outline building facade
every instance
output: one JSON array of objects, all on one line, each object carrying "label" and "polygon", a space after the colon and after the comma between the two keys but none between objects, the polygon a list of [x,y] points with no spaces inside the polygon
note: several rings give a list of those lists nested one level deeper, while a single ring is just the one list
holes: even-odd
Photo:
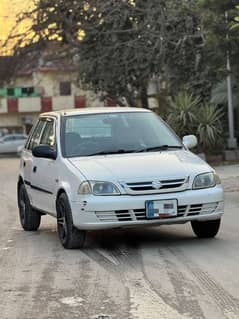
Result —
[{"label": "building facade", "polygon": [[72,67],[61,67],[52,65],[42,66],[32,69],[25,70],[19,73],[12,82],[4,87],[0,88],[0,131],[17,132],[21,132],[28,133],[40,113],[55,110],[101,106],[117,106],[114,102],[108,100],[103,102],[100,95],[88,90],[80,88],[76,73]]}]

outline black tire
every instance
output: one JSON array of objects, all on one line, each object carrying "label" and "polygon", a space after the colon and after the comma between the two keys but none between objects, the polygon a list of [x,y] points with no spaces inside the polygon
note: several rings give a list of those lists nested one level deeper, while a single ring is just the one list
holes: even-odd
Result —
[{"label": "black tire", "polygon": [[20,221],[22,226],[25,231],[35,231],[39,228],[41,221],[41,215],[35,210],[31,207],[30,201],[25,187],[24,184],[20,184],[18,191],[18,199],[19,215]]},{"label": "black tire", "polygon": [[193,221],[191,222],[192,228],[195,234],[198,238],[212,238],[216,236],[219,230],[221,222],[221,219],[216,219],[218,220],[200,221]]},{"label": "black tire", "polygon": [[74,228],[71,209],[66,193],[63,193],[58,197],[56,205],[57,209],[57,223],[58,235],[61,243],[64,248],[69,249],[73,249],[82,248],[84,245],[86,236],[86,232],[84,230],[80,230],[75,227]]}]

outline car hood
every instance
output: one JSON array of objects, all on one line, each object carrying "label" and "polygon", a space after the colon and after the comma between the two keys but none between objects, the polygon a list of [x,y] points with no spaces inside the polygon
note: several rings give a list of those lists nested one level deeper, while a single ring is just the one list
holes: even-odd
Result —
[{"label": "car hood", "polygon": [[194,176],[201,173],[213,171],[211,167],[197,156],[186,150],[179,150],[175,151],[168,151],[149,153],[144,153],[122,154],[101,156],[72,158],[68,160],[84,175],[87,180],[113,181],[142,180],[145,178],[160,178],[164,177],[168,178],[173,177],[181,177]]}]

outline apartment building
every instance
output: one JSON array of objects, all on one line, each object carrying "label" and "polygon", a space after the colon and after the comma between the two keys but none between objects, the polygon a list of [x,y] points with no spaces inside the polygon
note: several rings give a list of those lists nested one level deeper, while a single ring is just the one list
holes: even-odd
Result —
[{"label": "apartment building", "polygon": [[[113,101],[102,101],[101,95],[80,87],[77,73],[73,64],[61,61],[52,61],[48,60],[44,61],[41,59],[22,67],[11,82],[0,88],[0,131],[17,132],[23,132],[28,133],[40,113],[55,110],[101,106],[117,106]],[[6,57],[1,58],[6,60]]]}]

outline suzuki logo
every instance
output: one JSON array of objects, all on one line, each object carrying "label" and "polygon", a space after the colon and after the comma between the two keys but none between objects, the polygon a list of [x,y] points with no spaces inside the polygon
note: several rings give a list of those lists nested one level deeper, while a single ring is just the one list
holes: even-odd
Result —
[{"label": "suzuki logo", "polygon": [[155,189],[160,189],[162,187],[162,183],[159,181],[153,181],[152,183],[152,187]]}]

